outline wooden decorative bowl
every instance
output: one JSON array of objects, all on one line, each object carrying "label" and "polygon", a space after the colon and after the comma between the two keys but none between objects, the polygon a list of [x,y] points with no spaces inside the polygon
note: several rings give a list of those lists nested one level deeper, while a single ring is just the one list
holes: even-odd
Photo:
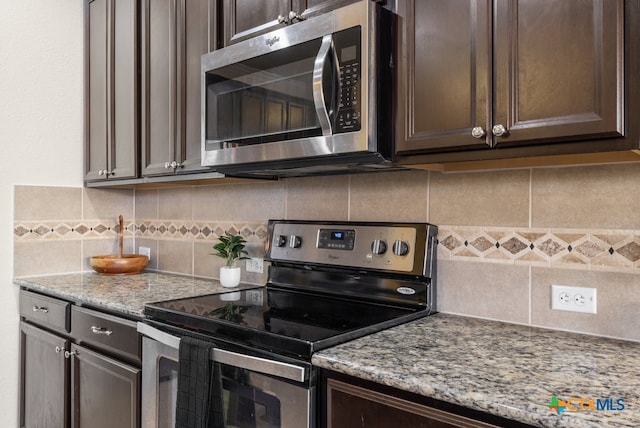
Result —
[{"label": "wooden decorative bowl", "polygon": [[115,275],[138,274],[148,265],[148,257],[144,255],[132,254],[124,254],[120,256],[116,254],[111,255],[101,255],[91,257],[90,264],[95,271],[101,274],[110,275]]}]

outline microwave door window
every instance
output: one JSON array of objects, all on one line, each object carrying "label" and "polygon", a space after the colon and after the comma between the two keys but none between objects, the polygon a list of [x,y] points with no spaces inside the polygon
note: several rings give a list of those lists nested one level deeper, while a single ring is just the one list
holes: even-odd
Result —
[{"label": "microwave door window", "polygon": [[320,45],[320,40],[315,40],[206,72],[206,125],[207,149],[226,148],[320,135],[321,131],[315,112],[312,81],[315,58]]}]

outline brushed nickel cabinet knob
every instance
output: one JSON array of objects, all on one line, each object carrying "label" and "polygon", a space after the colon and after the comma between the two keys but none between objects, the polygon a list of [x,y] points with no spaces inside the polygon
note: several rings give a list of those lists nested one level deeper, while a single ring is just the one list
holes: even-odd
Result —
[{"label": "brushed nickel cabinet knob", "polygon": [[504,125],[500,124],[493,126],[492,131],[493,135],[498,137],[506,135],[507,131],[506,127]]},{"label": "brushed nickel cabinet knob", "polygon": [[479,139],[483,138],[486,134],[485,130],[481,127],[474,127],[471,132],[471,134],[474,138]]}]

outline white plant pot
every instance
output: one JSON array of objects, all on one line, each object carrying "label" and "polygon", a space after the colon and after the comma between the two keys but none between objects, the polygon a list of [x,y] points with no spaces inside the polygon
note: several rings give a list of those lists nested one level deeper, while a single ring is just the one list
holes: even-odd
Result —
[{"label": "white plant pot", "polygon": [[241,267],[235,267],[221,266],[220,269],[220,282],[223,287],[233,288],[238,286],[240,282],[241,272]]}]

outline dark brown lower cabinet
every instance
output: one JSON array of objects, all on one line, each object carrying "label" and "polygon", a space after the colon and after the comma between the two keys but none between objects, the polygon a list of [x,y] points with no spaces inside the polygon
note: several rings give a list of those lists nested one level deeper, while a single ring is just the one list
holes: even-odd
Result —
[{"label": "dark brown lower cabinet", "polygon": [[22,359],[21,363],[20,426],[32,428],[54,428],[67,427],[69,422],[68,407],[69,394],[68,393],[69,365],[68,361],[64,356],[64,350],[69,348],[69,341],[58,336],[21,321],[20,326],[20,338]]},{"label": "dark brown lower cabinet", "polygon": [[72,401],[73,427],[110,428],[114,427],[133,428],[138,426],[139,414],[138,398],[140,394],[140,384],[141,370],[87,349],[76,345],[71,346],[71,365]]},{"label": "dark brown lower cabinet", "polygon": [[140,428],[141,348],[140,338],[135,328],[135,322],[87,308],[79,308],[66,301],[24,290],[20,291],[20,344],[21,348],[20,373],[20,428]]},{"label": "dark brown lower cabinet", "polygon": [[323,376],[323,387],[324,391],[323,404],[324,409],[321,426],[328,428],[379,428],[400,427],[423,428],[447,428],[462,427],[466,428],[511,427],[526,427],[527,425],[444,403],[381,385],[339,374],[325,372]]}]

